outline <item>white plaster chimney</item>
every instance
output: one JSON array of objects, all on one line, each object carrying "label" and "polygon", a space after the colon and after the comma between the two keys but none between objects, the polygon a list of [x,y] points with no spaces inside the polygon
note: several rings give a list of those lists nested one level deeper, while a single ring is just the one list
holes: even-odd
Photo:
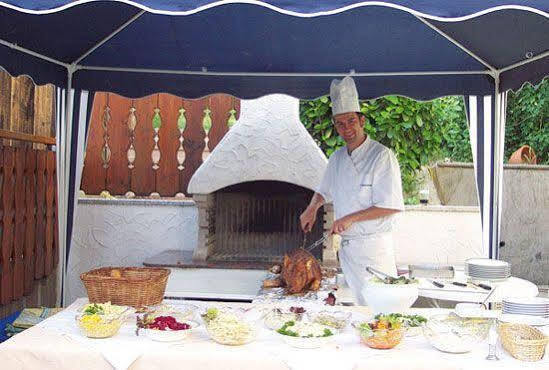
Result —
[{"label": "white plaster chimney", "polygon": [[299,120],[299,100],[286,95],[274,94],[251,100],[241,100],[241,115],[238,121],[217,145],[210,155],[194,174],[187,189],[190,194],[209,194],[228,186],[240,183],[262,180],[279,181],[290,183],[315,191],[320,183],[327,164],[327,159]]}]

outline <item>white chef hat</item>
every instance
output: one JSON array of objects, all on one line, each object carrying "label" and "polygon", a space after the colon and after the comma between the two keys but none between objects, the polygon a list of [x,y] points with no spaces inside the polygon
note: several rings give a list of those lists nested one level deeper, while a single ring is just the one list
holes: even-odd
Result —
[{"label": "white chef hat", "polygon": [[354,80],[348,76],[340,80],[334,79],[331,83],[330,90],[330,94],[332,105],[332,115],[351,112],[360,112],[359,100],[358,99],[358,94]]}]

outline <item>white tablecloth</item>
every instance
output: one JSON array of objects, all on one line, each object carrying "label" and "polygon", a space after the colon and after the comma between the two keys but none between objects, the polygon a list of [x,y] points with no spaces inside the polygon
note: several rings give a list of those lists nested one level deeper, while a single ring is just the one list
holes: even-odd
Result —
[{"label": "white tablecloth", "polygon": [[[443,288],[436,287],[431,282],[426,279],[420,278],[419,292],[419,296],[428,298],[460,302],[482,302],[486,296],[490,291],[479,288],[471,287],[461,287],[452,284],[452,281],[467,282],[467,278],[463,270],[456,267],[455,272],[455,277],[449,280],[441,279],[433,279],[444,284]],[[527,297],[536,297],[539,293],[537,286],[533,283],[527,280],[515,277],[510,277],[502,281],[474,281],[484,283],[497,290],[490,296],[489,301],[494,303],[501,302],[503,298],[516,296]]]},{"label": "white tablecloth", "polygon": [[[312,369],[318,370],[429,369],[516,369],[520,368],[549,369],[548,355],[541,361],[534,363],[521,362],[512,358],[499,347],[498,355],[502,359],[497,362],[485,361],[489,346],[485,342],[472,352],[465,354],[448,354],[440,352],[430,346],[422,336],[404,338],[403,342],[393,349],[381,351],[369,348],[360,343],[359,338],[352,328],[348,328],[338,335],[335,343],[320,349],[303,350],[287,346],[276,333],[265,329],[261,330],[257,340],[247,345],[235,347],[219,345],[210,340],[204,327],[197,328],[185,341],[171,343],[161,343],[153,341],[144,336],[135,337],[135,324],[127,322],[116,336],[106,339],[88,339],[81,335],[74,321],[76,309],[86,302],[81,298],[64,311],[29,329],[0,345],[0,364],[2,369],[50,369],[54,370],[73,369],[129,369],[134,370],[177,369],[181,368],[190,369],[256,370],[285,369],[299,370]],[[359,307],[352,307],[353,320],[365,319],[368,311]],[[427,316],[444,311],[433,309],[418,309],[410,311]],[[218,302],[191,302],[200,306],[218,306]],[[173,301],[169,304],[178,304]]]}]

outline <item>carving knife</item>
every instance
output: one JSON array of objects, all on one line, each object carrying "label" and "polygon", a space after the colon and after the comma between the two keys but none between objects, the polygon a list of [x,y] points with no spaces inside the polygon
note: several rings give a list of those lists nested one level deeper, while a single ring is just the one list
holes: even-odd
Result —
[{"label": "carving knife", "polygon": [[492,290],[492,287],[488,285],[481,283],[477,283],[479,284],[471,282],[469,283],[477,287],[481,288],[485,290]]},{"label": "carving knife", "polygon": [[[323,243],[328,237],[328,235],[323,235],[322,237],[313,243],[309,246],[305,248],[303,248],[309,252],[310,252],[319,246],[323,244]],[[307,240],[304,240],[304,245],[306,241]]]},{"label": "carving knife", "polygon": [[444,288],[444,284],[441,283],[437,281],[430,279],[426,279],[430,282],[435,286],[439,288]]}]

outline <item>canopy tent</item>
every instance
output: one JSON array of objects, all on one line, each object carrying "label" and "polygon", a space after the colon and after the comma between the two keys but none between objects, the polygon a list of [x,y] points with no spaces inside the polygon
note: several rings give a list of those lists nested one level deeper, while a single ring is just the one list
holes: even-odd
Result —
[{"label": "canopy tent", "polygon": [[483,225],[483,242],[492,258],[498,254],[503,152],[505,90],[519,88],[524,82],[539,82],[549,72],[549,0],[529,1],[524,0],[446,1],[435,0],[381,1],[332,0],[210,1],[143,0],[79,1],[57,0],[11,0],[0,2],[0,65],[12,75],[29,74],[37,84],[52,83],[60,88],[58,144],[59,238],[63,277],[68,254],[76,191],[78,186],[88,121],[89,105],[94,91],[110,91],[130,97],[139,97],[157,92],[168,92],[191,99],[222,91],[246,99],[277,92],[301,98],[312,98],[327,94],[331,78],[353,74],[362,99],[394,94],[425,100],[448,95],[465,95],[468,108]]}]

